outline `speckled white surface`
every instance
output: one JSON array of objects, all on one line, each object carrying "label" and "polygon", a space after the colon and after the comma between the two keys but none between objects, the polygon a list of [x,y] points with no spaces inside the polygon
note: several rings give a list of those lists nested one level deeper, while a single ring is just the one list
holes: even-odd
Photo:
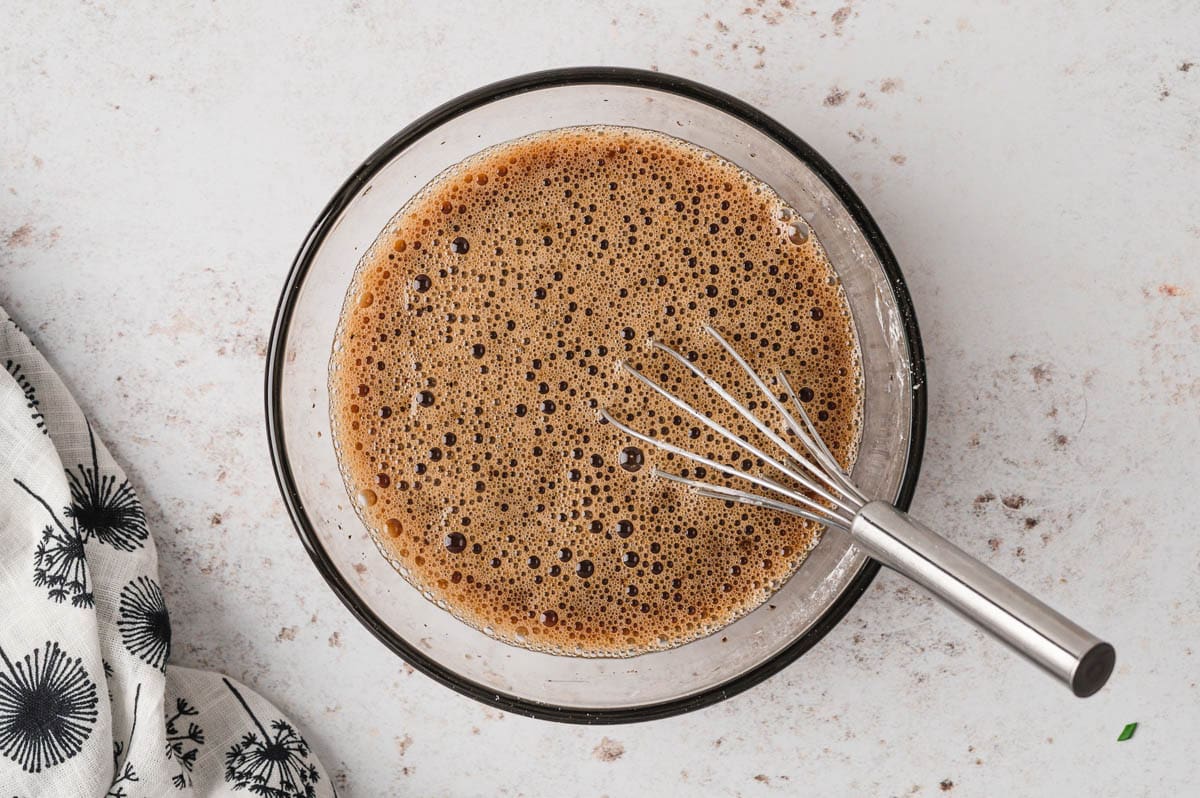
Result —
[{"label": "speckled white surface", "polygon": [[[223,670],[253,685],[302,723],[344,795],[967,795],[1188,795],[1200,771],[1200,565],[1195,494],[1200,472],[1200,14],[1186,2],[1016,4],[738,2],[730,4],[441,3],[206,4],[193,10],[104,2],[9,5],[0,28],[0,302],[32,333],[142,491],[159,544],[162,578],[175,622],[175,662]],[[707,82],[755,103],[806,138],[848,178],[880,222],[908,278],[925,338],[931,403],[927,453],[913,513],[1117,644],[1119,669],[1100,696],[1081,702],[897,578],[884,573],[838,628],[798,663],[747,694],[689,716],[638,726],[583,729],[501,715],[416,675],[355,622],[312,568],[280,504],[267,455],[262,415],[263,353],[276,297],[297,246],[328,196],[375,146],[431,106],[494,79],[546,67],[590,62],[654,68]],[[1133,741],[1115,742],[1127,721],[1142,723]]]}]

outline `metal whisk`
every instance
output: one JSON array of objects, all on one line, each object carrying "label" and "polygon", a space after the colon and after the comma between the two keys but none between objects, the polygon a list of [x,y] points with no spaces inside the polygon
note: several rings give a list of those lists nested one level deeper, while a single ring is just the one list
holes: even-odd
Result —
[{"label": "metal whisk", "polygon": [[628,427],[602,407],[600,417],[635,439],[710,468],[715,473],[747,482],[774,495],[758,494],[653,468],[653,476],[685,484],[702,496],[763,507],[808,519],[850,535],[853,541],[873,557],[921,585],[970,620],[1071,687],[1077,697],[1091,696],[1105,684],[1116,662],[1113,646],[1099,639],[890,504],[869,498],[856,486],[822,440],[784,373],[775,376],[779,397],[720,333],[706,325],[703,330],[712,336],[755,385],[780,418],[786,437],[781,435],[685,356],[652,338],[648,344],[688,370],[725,401],[783,454],[776,456],[760,448],[703,413],[623,361],[615,366],[718,435],[784,476],[784,482],[725,464]]}]

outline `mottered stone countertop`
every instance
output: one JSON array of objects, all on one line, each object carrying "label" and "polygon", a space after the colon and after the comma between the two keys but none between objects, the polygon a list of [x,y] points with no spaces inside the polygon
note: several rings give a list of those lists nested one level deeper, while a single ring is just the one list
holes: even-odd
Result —
[{"label": "mottered stone countertop", "polygon": [[[175,628],[173,661],[227,672],[257,688],[300,722],[345,796],[767,795],[1156,796],[1189,794],[1200,771],[1200,539],[1197,532],[1200,440],[1200,14],[1189,3],[890,3],[739,0],[729,3],[316,3],[128,4],[104,0],[10,5],[0,26],[0,300],[59,369],[146,501]],[[440,687],[393,656],[349,615],[309,563],[279,500],[264,440],[262,385],[266,339],[279,290],[300,241],[329,196],[374,147],[431,106],[494,80],[552,65],[619,64],[684,75],[740,96],[787,124],[840,169],[879,221],[910,283],[928,355],[930,413],[927,448],[913,514],[1114,642],[1120,662],[1108,688],[1083,702],[886,571],[833,632],[797,663],[750,692],[700,712],[651,724],[596,728],[564,726],[499,713]],[[1141,723],[1132,741],[1115,741],[1129,721]]]}]

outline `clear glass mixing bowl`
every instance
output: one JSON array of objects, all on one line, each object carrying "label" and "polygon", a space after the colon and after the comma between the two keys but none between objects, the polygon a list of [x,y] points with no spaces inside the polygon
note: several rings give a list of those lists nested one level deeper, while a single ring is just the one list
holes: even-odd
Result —
[{"label": "clear glass mixing bowl", "polygon": [[288,510],[316,566],[345,604],[382,642],[411,665],[453,689],[501,709],[553,720],[591,723],[647,720],[703,707],[748,688],[794,661],[836,624],[867,587],[879,567],[839,534],[827,533],[793,577],[767,603],[713,635],[675,648],[626,659],[572,658],[509,646],[459,621],[429,601],[390,568],[373,568],[360,576],[352,566],[384,557],[352,509],[341,479],[330,434],[327,367],[343,297],[360,256],[396,211],[438,172],[481,149],[537,131],[575,125],[622,125],[660,131],[708,148],[767,182],[809,221],[845,286],[863,356],[865,401],[861,448],[853,478],[866,493],[906,508],[917,480],[925,429],[924,367],[916,318],[898,266],[873,219],[845,182],[822,157],[781,125],[733,97],[682,79],[636,70],[583,67],[521,76],[476,90],[434,110],[393,137],[359,167],[322,212],[302,246],[286,282],[274,323],[267,365],[267,423],[274,466]]}]

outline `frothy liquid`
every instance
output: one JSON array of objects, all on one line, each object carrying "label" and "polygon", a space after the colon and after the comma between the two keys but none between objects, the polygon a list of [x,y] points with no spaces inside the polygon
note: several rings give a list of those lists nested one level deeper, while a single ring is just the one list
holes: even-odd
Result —
[{"label": "frothy liquid", "polygon": [[596,416],[602,406],[631,425],[738,468],[768,471],[613,367],[622,358],[736,432],[756,441],[758,433],[684,369],[646,346],[648,335],[676,348],[753,408],[764,401],[734,363],[700,330],[704,323],[718,328],[763,376],[785,370],[826,442],[844,465],[853,460],[861,419],[860,367],[848,305],[824,253],[770,188],[711,152],[660,134],[615,126],[555,130],[493,147],[447,170],[400,210],[361,260],[345,303],[331,362],[331,410],[339,462],[360,516],[409,581],[463,620],[512,644],[580,656],[622,656],[673,646],[714,631],[762,603],[799,565],[818,538],[816,525],[768,510],[722,504],[650,475],[652,467],[712,479],[701,467],[634,442]]}]

